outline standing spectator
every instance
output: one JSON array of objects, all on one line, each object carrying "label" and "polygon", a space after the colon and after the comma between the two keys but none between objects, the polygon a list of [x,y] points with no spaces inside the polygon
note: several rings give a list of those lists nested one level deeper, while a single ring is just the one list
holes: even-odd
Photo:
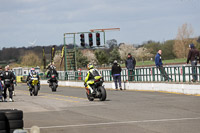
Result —
[{"label": "standing spectator", "polygon": [[1,65],[0,68],[0,81],[3,77],[3,70]]},{"label": "standing spectator", "polygon": [[14,74],[14,78],[15,79],[11,80],[11,84],[13,92],[13,96],[16,96],[15,91],[15,87],[13,86],[18,85],[16,83],[16,79],[15,72],[11,69],[10,71]]},{"label": "standing spectator", "polygon": [[134,73],[136,62],[135,58],[133,57],[132,57],[131,53],[128,53],[128,57],[125,63],[126,67],[128,71],[128,79],[129,81],[133,81],[134,77]]},{"label": "standing spectator", "polygon": [[169,77],[165,70],[163,66],[161,55],[162,54],[162,50],[159,50],[156,55],[155,58],[155,62],[156,66],[159,70],[161,74],[164,78],[165,81],[169,80],[173,80],[170,78]]},{"label": "standing spectator", "polygon": [[195,82],[197,81],[197,66],[196,68],[198,59],[200,63],[199,56],[199,51],[195,48],[194,44],[190,44],[189,46],[190,48],[187,59],[187,63],[188,65],[189,61],[191,62],[192,70],[192,77],[193,77],[192,81]]},{"label": "standing spectator", "polygon": [[115,60],[113,65],[112,68],[111,73],[113,77],[115,84],[115,89],[118,90],[118,86],[117,82],[119,82],[120,91],[121,89],[122,91],[121,80],[121,67],[120,66],[117,62],[117,60]]},{"label": "standing spectator", "polygon": [[14,74],[10,71],[9,70],[9,66],[6,66],[5,68],[5,72],[3,73],[4,87],[4,101],[7,102],[7,98],[6,100],[7,96],[7,88],[9,92],[9,101],[11,102],[15,101],[13,99],[13,97],[12,84],[11,86],[12,82],[12,80],[16,80],[13,78],[15,78]]},{"label": "standing spectator", "polygon": [[1,66],[0,67],[0,102],[4,101],[3,100],[3,94],[2,96],[3,92],[3,87],[2,83],[3,75],[3,70]]}]

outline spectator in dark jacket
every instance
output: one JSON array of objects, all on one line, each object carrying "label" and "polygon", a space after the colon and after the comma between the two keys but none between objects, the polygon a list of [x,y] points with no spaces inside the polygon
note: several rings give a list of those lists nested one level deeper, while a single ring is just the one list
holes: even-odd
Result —
[{"label": "spectator in dark jacket", "polygon": [[164,78],[165,81],[169,80],[173,80],[170,78],[169,77],[165,70],[163,66],[161,55],[162,54],[162,50],[159,50],[156,55],[155,58],[155,62],[156,66],[159,70],[161,74]]},{"label": "spectator in dark jacket", "polygon": [[189,61],[191,62],[192,70],[192,77],[193,77],[192,81],[195,82],[196,82],[197,78],[197,68],[196,68],[198,60],[199,60],[200,63],[199,56],[199,51],[196,49],[195,48],[194,44],[191,44],[189,45],[190,49],[188,54],[187,63],[188,65]]},{"label": "spectator in dark jacket", "polygon": [[136,63],[136,61],[134,57],[132,57],[132,56],[129,52],[128,57],[125,63],[126,67],[128,71],[128,79],[129,81],[133,81],[134,76],[134,72]]},{"label": "spectator in dark jacket", "polygon": [[118,90],[118,86],[117,82],[119,82],[120,91],[121,89],[122,91],[121,80],[121,67],[120,66],[117,62],[117,60],[115,60],[113,65],[112,68],[111,73],[113,77],[115,84],[115,89]]},{"label": "spectator in dark jacket", "polygon": [[0,67],[0,102],[3,102],[3,87],[2,83],[3,75],[3,70],[1,66]]}]

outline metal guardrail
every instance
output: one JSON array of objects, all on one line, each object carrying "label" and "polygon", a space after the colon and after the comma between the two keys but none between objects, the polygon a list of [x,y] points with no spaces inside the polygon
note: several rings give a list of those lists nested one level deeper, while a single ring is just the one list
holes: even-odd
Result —
[{"label": "metal guardrail", "polygon": [[[140,82],[160,82],[165,81],[163,76],[160,72],[158,68],[154,67],[144,67],[142,68],[136,68],[133,72],[129,71],[126,69],[122,69],[121,76],[121,80],[125,82],[125,81]],[[168,82],[191,82],[192,80],[192,67],[187,65],[183,65],[185,66],[168,66],[164,67],[164,68],[166,72],[172,80],[168,80]],[[59,76],[59,80],[67,80],[84,81],[87,74],[87,71],[85,70],[83,71],[68,71],[66,72],[62,71],[58,71]],[[113,81],[113,80],[110,69],[106,70],[99,70],[101,74],[105,81]],[[193,73],[197,75],[198,79],[200,79],[200,66],[198,66],[194,68],[197,72],[198,73]],[[45,77],[40,77],[43,79],[45,79]]]}]

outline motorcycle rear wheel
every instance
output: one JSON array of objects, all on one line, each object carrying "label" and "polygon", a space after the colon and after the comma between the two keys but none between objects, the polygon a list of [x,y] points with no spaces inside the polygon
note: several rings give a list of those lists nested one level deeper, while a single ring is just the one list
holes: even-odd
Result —
[{"label": "motorcycle rear wheel", "polygon": [[105,101],[107,96],[105,88],[102,86],[101,86],[97,89],[99,89],[100,95],[101,95],[99,99],[101,100],[99,101]]},{"label": "motorcycle rear wheel", "polygon": [[55,82],[53,82],[52,85],[52,92],[56,92],[57,87]]}]

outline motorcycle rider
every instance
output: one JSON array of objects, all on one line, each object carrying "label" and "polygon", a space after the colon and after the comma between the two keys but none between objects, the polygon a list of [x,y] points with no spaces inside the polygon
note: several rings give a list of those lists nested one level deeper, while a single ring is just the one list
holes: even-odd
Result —
[{"label": "motorcycle rider", "polygon": [[51,78],[47,81],[49,82],[47,83],[52,82],[53,78],[52,79],[52,75],[54,75],[56,79],[56,86],[58,83],[58,79],[57,81],[58,75],[58,74],[56,70],[56,67],[52,65],[51,65],[48,67],[49,71],[48,70],[47,74],[46,78]]},{"label": "motorcycle rider", "polygon": [[5,72],[3,73],[4,87],[4,101],[7,102],[6,97],[7,99],[7,93],[6,95],[7,91],[8,88],[9,91],[9,100],[10,102],[14,102],[13,98],[12,83],[14,80],[15,82],[15,77],[13,73],[14,72],[9,71],[9,66],[6,66],[5,68]]},{"label": "motorcycle rider", "polygon": [[38,90],[40,90],[40,78],[38,74],[35,70],[35,68],[31,68],[31,69],[28,76],[27,77],[26,81],[28,86],[29,86],[29,91],[31,88],[32,79],[30,79],[34,77],[32,76],[35,76],[35,74],[38,79]]},{"label": "motorcycle rider", "polygon": [[1,65],[0,68],[0,81],[3,77],[3,70]]},{"label": "motorcycle rider", "polygon": [[11,83],[13,92],[13,96],[17,95],[15,93],[15,87],[13,86],[17,85],[16,82],[16,77],[15,73],[12,69],[10,70],[14,75],[15,83],[13,80]]},{"label": "motorcycle rider", "polygon": [[86,88],[88,88],[90,90],[90,94],[95,94],[95,92],[92,87],[93,87],[94,81],[100,79],[101,77],[101,76],[98,70],[93,68],[95,67],[91,64],[88,64],[87,67],[89,71],[87,72],[87,76],[86,76],[84,84]]},{"label": "motorcycle rider", "polygon": [[4,101],[3,100],[3,87],[2,83],[3,75],[3,70],[1,65],[0,68],[0,102]]}]

